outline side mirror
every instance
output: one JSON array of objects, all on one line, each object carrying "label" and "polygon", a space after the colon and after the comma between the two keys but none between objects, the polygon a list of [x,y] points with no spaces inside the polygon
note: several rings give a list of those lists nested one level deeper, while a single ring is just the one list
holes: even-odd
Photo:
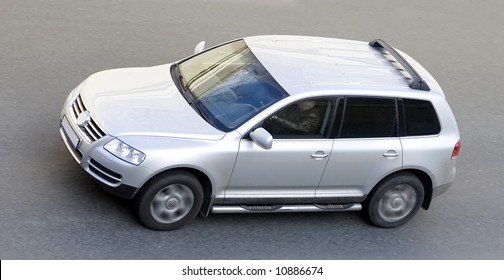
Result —
[{"label": "side mirror", "polygon": [[256,129],[250,133],[250,137],[255,144],[264,149],[271,149],[273,142],[273,138],[271,134],[266,130],[261,127]]},{"label": "side mirror", "polygon": [[194,54],[197,54],[203,51],[205,47],[205,41],[200,41],[202,42],[199,42],[196,46],[194,50]]}]

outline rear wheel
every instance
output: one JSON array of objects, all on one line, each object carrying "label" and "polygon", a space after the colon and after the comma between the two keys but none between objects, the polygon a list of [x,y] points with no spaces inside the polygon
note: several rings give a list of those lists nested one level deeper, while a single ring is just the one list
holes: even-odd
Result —
[{"label": "rear wheel", "polygon": [[419,209],[423,201],[424,195],[424,189],[422,183],[417,177],[410,173],[400,173],[381,182],[371,193],[365,204],[365,212],[371,223],[379,227],[386,228],[392,228],[400,226],[410,220],[416,213]]},{"label": "rear wheel", "polygon": [[143,187],[135,199],[135,209],[140,219],[147,227],[157,230],[171,230],[179,228],[185,225],[195,217],[200,209],[203,201],[203,193],[201,185],[197,178],[188,172],[180,171],[168,173],[152,180]]}]

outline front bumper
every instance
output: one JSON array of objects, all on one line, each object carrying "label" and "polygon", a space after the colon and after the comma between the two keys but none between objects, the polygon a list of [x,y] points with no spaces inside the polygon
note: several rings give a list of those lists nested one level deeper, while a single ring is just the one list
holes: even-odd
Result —
[{"label": "front bumper", "polygon": [[99,181],[97,181],[99,186],[105,191],[118,197],[126,199],[130,199],[134,197],[138,191],[139,189],[128,185],[122,184],[116,187],[111,187],[102,183]]}]

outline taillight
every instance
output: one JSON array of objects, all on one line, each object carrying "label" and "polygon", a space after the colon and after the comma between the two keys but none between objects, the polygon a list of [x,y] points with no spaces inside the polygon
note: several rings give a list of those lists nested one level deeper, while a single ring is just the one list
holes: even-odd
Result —
[{"label": "taillight", "polygon": [[452,159],[456,158],[459,154],[460,150],[460,141],[459,141],[455,144],[452,154]]}]

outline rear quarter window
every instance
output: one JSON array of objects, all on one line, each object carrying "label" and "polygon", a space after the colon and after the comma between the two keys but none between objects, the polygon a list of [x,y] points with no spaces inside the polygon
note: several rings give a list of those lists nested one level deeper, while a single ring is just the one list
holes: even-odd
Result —
[{"label": "rear quarter window", "polygon": [[406,129],[406,136],[436,135],[440,133],[441,128],[437,114],[431,102],[423,100],[407,99],[402,99],[403,104],[405,121]]}]

